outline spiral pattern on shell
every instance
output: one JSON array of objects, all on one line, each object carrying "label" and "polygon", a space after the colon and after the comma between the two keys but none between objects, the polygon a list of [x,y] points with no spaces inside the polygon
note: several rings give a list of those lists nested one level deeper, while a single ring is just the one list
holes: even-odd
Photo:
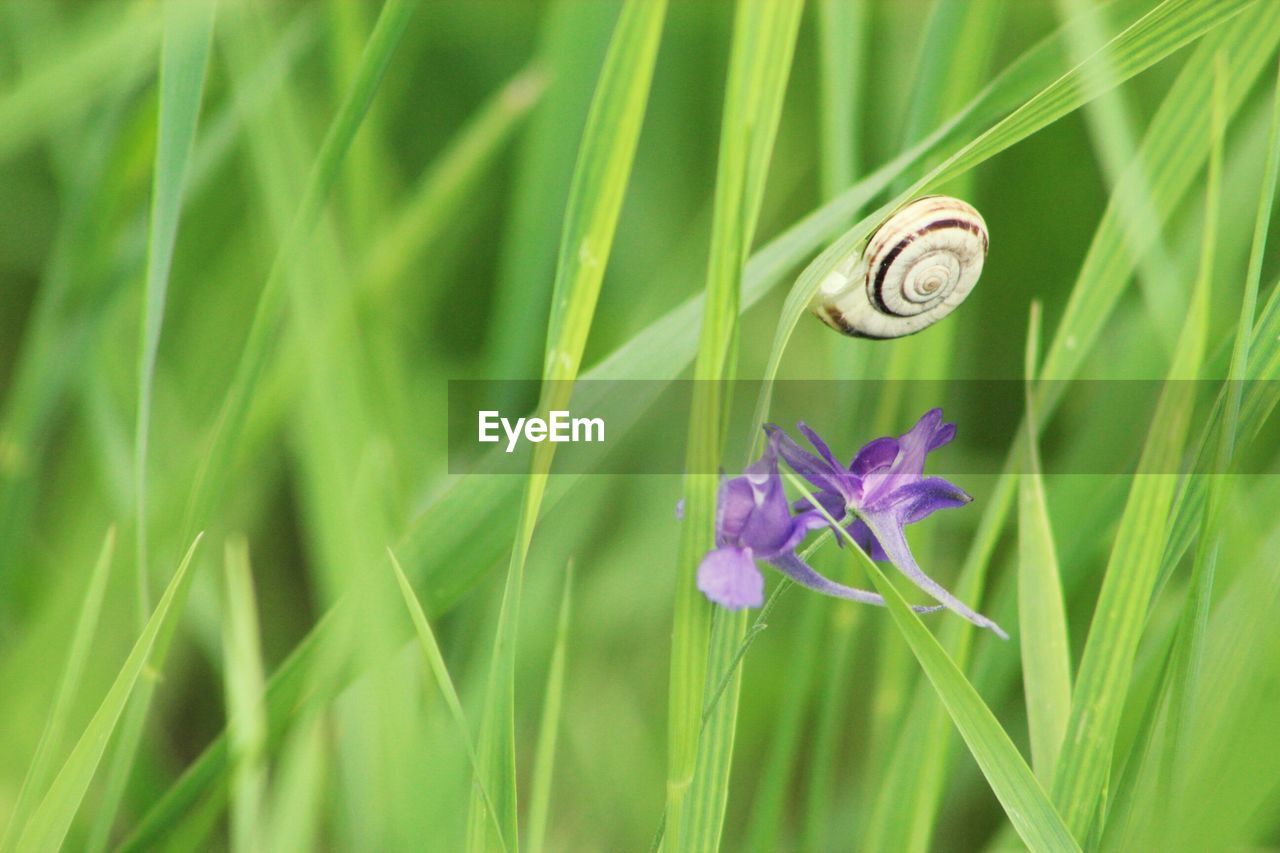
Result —
[{"label": "spiral pattern on shell", "polygon": [[944,318],[966,298],[980,276],[988,248],[988,235],[985,221],[971,205],[957,199],[943,196],[928,196],[916,200],[899,209],[874,232],[862,252],[841,263],[821,284],[810,309],[832,328],[855,337],[886,339],[913,334]]}]

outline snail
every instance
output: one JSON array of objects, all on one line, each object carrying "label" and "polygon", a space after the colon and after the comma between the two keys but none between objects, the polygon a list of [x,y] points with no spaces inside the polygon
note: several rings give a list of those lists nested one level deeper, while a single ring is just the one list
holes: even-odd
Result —
[{"label": "snail", "polygon": [[958,199],[942,196],[927,196],[912,201],[892,214],[871,236],[863,250],[846,258],[822,281],[809,308],[830,327],[850,336],[877,339],[896,338],[916,333],[945,317],[967,297],[981,274],[988,247],[988,234],[984,220],[972,206]]}]

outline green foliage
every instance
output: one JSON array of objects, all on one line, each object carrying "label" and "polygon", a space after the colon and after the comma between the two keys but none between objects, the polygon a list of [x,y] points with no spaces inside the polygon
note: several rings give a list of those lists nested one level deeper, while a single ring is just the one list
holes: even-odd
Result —
[{"label": "green foliage", "polygon": [[[1245,849],[1276,845],[1280,763],[1272,722],[1280,670],[1280,530],[1274,409],[1280,402],[1280,253],[1270,236],[1280,158],[1280,5],[1270,0],[741,0],[736,4],[601,0],[465,3],[222,0],[110,3],[0,3],[0,679],[0,849],[641,849],[763,849]],[[959,434],[928,466],[974,495],[973,503],[907,528],[914,554],[956,596],[1013,630],[1008,644],[946,613],[917,616],[920,591],[815,531],[803,555],[831,578],[881,590],[887,609],[816,597],[766,568],[767,605],[751,613],[718,612],[695,587],[696,567],[713,540],[718,470],[741,472],[764,421],[810,421],[843,457],[942,403]],[[805,315],[815,286],[899,204],[928,191],[959,195],[983,212],[992,240],[981,284],[946,322],[898,342],[843,339]],[[506,415],[608,412],[611,474],[584,475],[567,448],[538,444],[521,476],[487,473],[502,449],[469,470],[450,457],[450,379],[541,379],[494,389]],[[652,430],[662,381],[709,380]],[[1131,379],[1162,392],[1154,413],[1125,393],[1089,397]],[[788,379],[881,380],[833,383],[796,406]],[[720,379],[765,378],[759,398]]]}]

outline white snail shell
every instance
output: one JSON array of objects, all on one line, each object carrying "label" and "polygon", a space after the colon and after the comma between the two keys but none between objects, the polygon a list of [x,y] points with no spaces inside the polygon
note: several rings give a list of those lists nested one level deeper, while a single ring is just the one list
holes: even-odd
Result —
[{"label": "white snail shell", "polygon": [[863,251],[849,257],[823,280],[810,306],[812,311],[829,326],[850,336],[880,339],[895,338],[916,333],[948,315],[968,296],[981,274],[988,247],[988,232],[983,218],[972,206],[958,199],[942,196],[927,196],[908,203],[887,219],[871,236]]}]

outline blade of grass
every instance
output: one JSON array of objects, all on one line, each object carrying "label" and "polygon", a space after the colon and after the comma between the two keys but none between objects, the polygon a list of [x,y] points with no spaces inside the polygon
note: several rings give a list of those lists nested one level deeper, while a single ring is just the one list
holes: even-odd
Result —
[{"label": "blade of grass", "polygon": [[0,95],[0,160],[7,160],[44,135],[55,131],[101,96],[102,90],[135,83],[152,69],[152,48],[161,32],[161,18],[154,3],[135,2],[124,8],[103,9],[84,27],[85,33],[46,58],[45,64],[31,70],[11,89]]},{"label": "blade of grass", "polygon": [[[565,408],[578,371],[594,314],[645,112],[666,9],[666,3],[628,0],[618,20],[584,130],[566,212],[552,299],[543,372],[542,411]],[[482,779],[493,798],[493,809],[473,793],[468,818],[468,849],[479,850],[492,847],[492,815],[495,811],[502,838],[518,839],[514,742],[514,698],[515,653],[524,568],[554,455],[554,444],[538,444],[525,486],[500,614],[480,728],[478,748]]]},{"label": "blade of grass", "polygon": [[278,249],[256,305],[252,323],[217,422],[191,492],[184,529],[191,529],[206,517],[225,486],[254,393],[270,355],[282,311],[289,271],[304,251],[320,219],[356,133],[365,116],[418,0],[386,0],[368,41],[353,82],[327,130],[286,238]]},{"label": "blade of grass", "polygon": [[17,847],[26,850],[56,850],[61,846],[98,766],[103,753],[148,662],[154,663],[152,653],[164,634],[172,632],[188,589],[189,567],[201,537],[196,536],[111,687],[37,808],[25,826]]},{"label": "blade of grass", "polygon": [[[846,232],[807,266],[789,292],[774,336],[756,409],[755,429],[768,418],[772,379],[776,377],[784,351],[818,287],[843,259],[862,247],[870,233],[889,211],[916,195],[964,173],[1095,98],[1112,86],[1142,71],[1252,5],[1251,0],[1230,0],[1208,4],[1191,0],[1165,0],[1086,60],[1072,69],[914,183],[907,189]],[[1115,80],[1099,81],[1094,73],[1094,63],[1108,61],[1115,70]]]},{"label": "blade of grass", "polygon": [[302,720],[291,728],[291,733],[281,752],[281,757],[272,787],[270,833],[266,850],[312,850],[316,848],[325,784],[329,777],[324,717],[316,716]]},{"label": "blade of grass", "polygon": [[249,560],[248,544],[242,537],[227,540],[225,557],[226,611],[223,626],[224,662],[228,733],[234,768],[231,795],[230,824],[230,847],[234,852],[259,850],[263,841],[263,817],[260,812],[266,785],[265,762],[266,725],[263,702],[265,684],[258,624],[258,611]]},{"label": "blade of grass", "polygon": [[147,456],[155,371],[171,268],[187,178],[200,113],[214,23],[216,0],[165,0],[159,76],[159,110],[148,235],[148,245],[138,357],[137,394],[134,443],[134,484],[137,525],[136,542],[136,584],[139,625],[144,624],[150,611],[147,554]]},{"label": "blade of grass", "polygon": [[548,672],[534,763],[534,770],[526,845],[530,853],[540,853],[544,849],[554,774],[556,748],[560,724],[571,613],[574,567],[571,561],[567,566],[556,629],[555,642]]},{"label": "blade of grass", "polygon": [[51,763],[62,744],[69,715],[83,676],[99,621],[117,535],[114,526],[108,529],[87,586],[68,652],[65,667],[55,697],[9,818],[9,822],[0,845],[0,850],[11,850],[16,832],[26,822],[35,797],[46,788]]},{"label": "blade of grass", "polygon": [[[981,130],[1051,82],[1063,70],[1063,36],[1059,31],[1039,43],[997,77],[966,109],[918,145],[870,175],[757,251],[747,265],[743,278],[742,310],[759,302],[790,269],[845,226],[848,217],[926,156],[947,152],[956,141]],[[399,546],[428,612],[437,613],[459,600],[501,556],[504,548],[502,531],[511,530],[509,506],[515,496],[516,478],[466,476],[421,513]],[[588,372],[583,378],[671,377],[683,370],[693,353],[704,298],[698,294],[664,315]],[[129,842],[143,845],[214,785],[225,773],[225,742],[219,739],[152,809]],[[317,650],[326,646],[333,621],[327,618],[320,633],[311,635],[272,680],[270,699],[273,727],[288,719],[304,690]],[[1257,8],[1258,18],[1249,22],[1256,41],[1243,41],[1234,55],[1243,57],[1234,73],[1243,86],[1250,79],[1247,73],[1253,52],[1269,45],[1272,8],[1265,4]],[[1013,492],[1008,479],[977,541],[993,543]],[[1147,0],[1121,0],[1107,7],[1110,21],[1128,22]],[[567,473],[550,484],[543,507],[545,512],[569,490],[576,479]],[[985,567],[985,545],[967,560],[969,585]],[[584,408],[594,408],[598,402],[583,394]],[[1172,202],[1158,209],[1173,209]]]},{"label": "blade of grass", "polygon": [[[704,313],[694,370],[695,385],[688,431],[686,471],[713,471],[720,460],[725,401],[724,379],[733,377],[738,325],[741,279],[757,223],[798,30],[802,3],[742,0],[737,4],[722,119]],[[718,847],[726,801],[737,711],[738,671],[730,662],[746,631],[746,612],[719,611],[709,629],[711,607],[696,587],[695,577],[701,557],[713,546],[717,476],[691,472],[684,477],[685,510],[677,560],[668,714],[667,835],[674,850],[709,850]],[[718,702],[704,734],[701,715],[708,694],[728,673],[733,675],[724,701]]]},{"label": "blade of grass", "polygon": [[[1280,147],[1280,86],[1278,82],[1271,136],[1233,351],[1227,377],[1225,410],[1220,424],[1214,472],[1205,500],[1197,549],[1193,562],[1188,592],[1173,644],[1166,687],[1166,712],[1161,779],[1167,782],[1166,803],[1187,804],[1189,783],[1185,758],[1195,740],[1197,729],[1193,710],[1205,653],[1206,633],[1222,536],[1222,512],[1234,479],[1227,474],[1234,460],[1244,379],[1247,374],[1256,300],[1274,196]],[[1206,281],[1212,277],[1217,240],[1217,224],[1226,118],[1225,113],[1225,57],[1220,55],[1215,77],[1214,154],[1210,162],[1208,189],[1211,204],[1206,214],[1201,276]]]},{"label": "blade of grass", "polygon": [[[194,530],[208,515],[223,491],[233,463],[251,403],[275,338],[290,270],[305,249],[341,170],[341,166],[418,0],[387,0],[382,8],[351,87],[329,127],[311,169],[306,190],[291,223],[288,235],[278,250],[258,300],[252,323],[206,451],[202,456],[188,502],[183,530]],[[152,686],[146,682],[133,701],[113,757],[104,800],[91,841],[91,849],[101,849],[106,843],[128,778],[150,704]],[[167,652],[167,643],[161,643],[161,660]]]},{"label": "blade of grass", "polygon": [[451,215],[477,180],[488,168],[524,118],[541,99],[547,84],[546,76],[535,66],[520,72],[480,107],[443,153],[426,171],[390,226],[379,235],[365,262],[365,273],[373,299],[384,295],[419,253],[439,237]]},{"label": "blade of grass", "polygon": [[[1151,174],[1150,186],[1157,211],[1172,211],[1189,187],[1208,151],[1209,74],[1216,51],[1224,50],[1233,61],[1229,99],[1232,112],[1238,107],[1280,39],[1280,8],[1261,3],[1232,23],[1212,33],[1195,50],[1164,99],[1143,140],[1141,161],[1166,167]],[[1113,200],[1104,213],[1040,372],[1041,379],[1072,379],[1094,345],[1128,281],[1133,268],[1132,253],[1140,251]],[[889,781],[882,785],[873,825],[887,830],[908,829],[916,835],[910,849],[921,849],[932,832],[946,770],[950,732],[946,718],[924,684],[917,689],[908,721],[896,740]],[[991,557],[1015,494],[1014,466],[1021,452],[1020,440],[1006,459],[1006,470],[995,484],[964,562],[955,593],[963,600],[978,600]],[[961,667],[967,664],[973,634],[958,625],[943,627],[943,643]],[[1267,312],[1254,339],[1268,346],[1280,332],[1280,301],[1272,324],[1266,324]],[[1043,425],[1058,401],[1052,382],[1036,406]],[[889,843],[887,848],[869,844],[872,849],[902,849],[904,843]],[[1129,182],[1122,182],[1115,192],[1125,192]]]},{"label": "blade of grass", "polygon": [[[622,4],[616,1],[587,3],[559,0],[548,4],[539,32],[535,62],[547,77],[547,90],[528,122],[518,146],[509,206],[510,213],[498,247],[498,271],[485,344],[487,360],[486,377],[531,377],[537,373],[547,331],[527,318],[547,316],[551,296],[549,284],[554,281],[559,229],[574,170],[576,151],[609,39]],[[526,409],[536,401],[525,399],[513,402]]]},{"label": "blade of grass", "polygon": [[498,814],[488,793],[463,707],[433,630],[394,553],[388,550],[391,564],[411,619],[424,657],[464,743],[471,766],[474,786],[485,802],[493,823],[494,832],[503,850],[509,849],[502,834],[502,828],[497,822]]},{"label": "blade of grass", "polygon": [[860,135],[859,109],[863,83],[863,55],[868,27],[869,9],[865,0],[816,0],[816,27],[819,55],[820,130],[819,144],[820,184],[824,200],[834,197],[851,185],[859,171],[858,140]]},{"label": "blade of grass", "polygon": [[[1177,280],[1176,267],[1159,233],[1160,217],[1153,211],[1150,192],[1145,186],[1145,176],[1139,175],[1137,191],[1117,197],[1126,206],[1121,214],[1136,229],[1150,229],[1140,240],[1150,248],[1138,256],[1139,289],[1157,332],[1163,338],[1167,351],[1171,351],[1181,323],[1175,308],[1181,299],[1170,299],[1169,288]],[[1138,114],[1125,91],[1117,88],[1098,97],[1084,107],[1084,118],[1108,188],[1113,190],[1127,173],[1138,149],[1138,136],[1131,117]],[[1054,0],[1061,17],[1075,21],[1078,26],[1067,29],[1072,57],[1082,61],[1107,40],[1101,18],[1091,0]],[[1098,65],[1096,73],[1101,83],[1113,79],[1114,72],[1106,61]]]},{"label": "blade of grass", "polygon": [[1042,784],[1050,784],[1065,731],[1071,702],[1070,649],[1061,581],[1040,466],[1034,386],[1038,361],[1040,328],[1040,305],[1033,301],[1025,356],[1027,469],[1019,481],[1018,597],[1019,631],[1033,768]]},{"label": "blade of grass", "polygon": [[953,721],[1021,839],[1033,851],[1081,850],[1079,846],[1008,735],[972,685],[873,560],[866,555],[847,531],[831,518],[797,477],[786,471],[787,479],[838,531],[850,546],[848,550],[864,565],[875,587],[885,599],[888,610]]},{"label": "blade of grass", "polygon": [[[1109,774],[1115,737],[1148,607],[1157,579],[1178,478],[1175,474],[1156,473],[1135,477],[1109,560],[1079,670],[1067,730],[1054,778],[1053,795],[1069,827],[1080,837],[1088,837]],[[1197,284],[1169,372],[1169,380],[1161,394],[1138,468],[1143,471],[1175,471],[1185,445],[1193,403],[1190,382],[1199,372],[1205,346],[1208,280],[1204,275]]]}]

